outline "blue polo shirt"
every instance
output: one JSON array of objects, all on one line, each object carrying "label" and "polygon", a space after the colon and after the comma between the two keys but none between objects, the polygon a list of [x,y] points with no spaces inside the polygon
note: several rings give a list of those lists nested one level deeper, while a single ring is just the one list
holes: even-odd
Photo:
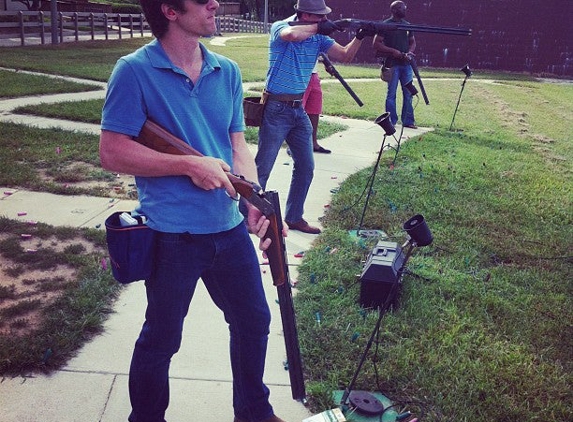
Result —
[{"label": "blue polo shirt", "polygon": [[[149,44],[118,60],[110,78],[102,115],[102,129],[137,137],[148,117],[205,155],[220,158],[232,166],[232,150],[230,133],[244,131],[242,78],[237,64],[227,58],[209,51],[201,44],[204,60],[203,68],[195,85],[184,72],[170,61],[158,40],[153,40]],[[237,202],[229,198],[223,189],[204,190],[194,185],[189,177],[182,176],[164,177],[136,177],[140,205],[139,210],[148,217],[150,227],[163,232],[180,233],[188,232],[200,234],[221,232],[233,228],[242,222],[242,216],[238,210]]]},{"label": "blue polo shirt", "polygon": [[334,39],[327,36],[317,34],[299,42],[289,42],[285,41],[280,38],[280,33],[288,24],[290,19],[276,22],[271,26],[269,50],[269,69],[267,73],[266,85],[266,89],[273,94],[300,94],[304,93],[309,83],[312,72],[315,66],[320,52],[326,53],[335,42]]}]

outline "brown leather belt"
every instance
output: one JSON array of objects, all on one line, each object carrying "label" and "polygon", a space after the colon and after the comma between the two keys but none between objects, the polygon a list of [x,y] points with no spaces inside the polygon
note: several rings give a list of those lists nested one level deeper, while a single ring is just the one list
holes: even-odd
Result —
[{"label": "brown leather belt", "polygon": [[274,94],[268,93],[268,100],[278,101],[288,105],[293,108],[298,108],[302,105],[302,101],[303,93],[299,94]]}]

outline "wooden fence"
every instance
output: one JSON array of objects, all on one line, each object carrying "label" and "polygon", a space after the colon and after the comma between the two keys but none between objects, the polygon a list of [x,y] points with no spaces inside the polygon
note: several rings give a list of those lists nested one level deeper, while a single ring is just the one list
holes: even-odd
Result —
[{"label": "wooden fence", "polygon": [[[117,39],[149,36],[151,32],[143,14],[100,13],[78,12],[58,12],[56,26],[58,43],[93,39]],[[25,11],[0,12],[0,38],[19,38],[20,45],[52,43],[53,33],[51,17],[51,13],[40,11],[35,12]],[[216,18],[217,28],[217,33],[234,32],[264,33],[268,32],[262,22],[239,19],[232,17],[222,16]]]}]

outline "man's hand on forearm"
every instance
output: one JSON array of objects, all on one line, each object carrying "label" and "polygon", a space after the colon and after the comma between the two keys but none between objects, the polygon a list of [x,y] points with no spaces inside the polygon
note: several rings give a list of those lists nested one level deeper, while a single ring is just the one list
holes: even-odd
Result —
[{"label": "man's hand on forearm", "polygon": [[265,238],[268,229],[270,224],[270,220],[265,217],[258,209],[251,205],[247,205],[248,208],[247,225],[249,232],[257,236],[260,240],[259,245],[259,249],[263,251],[268,249],[272,242],[270,238]]},{"label": "man's hand on forearm", "polygon": [[344,31],[344,28],[338,25],[336,22],[328,20],[322,20],[324,21],[319,21],[317,24],[317,34],[326,35],[331,35],[333,32],[338,31]]},{"label": "man's hand on forearm", "polygon": [[366,24],[357,30],[356,34],[356,38],[360,40],[362,40],[366,37],[368,36],[373,37],[377,34],[377,31],[374,25],[370,23]]}]

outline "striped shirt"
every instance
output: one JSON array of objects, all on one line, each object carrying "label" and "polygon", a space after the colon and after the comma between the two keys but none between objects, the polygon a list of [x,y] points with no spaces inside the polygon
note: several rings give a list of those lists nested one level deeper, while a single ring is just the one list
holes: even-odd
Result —
[{"label": "striped shirt", "polygon": [[311,75],[317,61],[319,53],[323,52],[326,53],[335,42],[333,38],[323,35],[316,34],[302,41],[296,42],[283,41],[280,36],[280,32],[287,26],[292,17],[286,20],[276,22],[272,25],[270,34],[269,65],[266,81],[266,90],[273,94],[302,94],[306,89],[310,80]]}]

